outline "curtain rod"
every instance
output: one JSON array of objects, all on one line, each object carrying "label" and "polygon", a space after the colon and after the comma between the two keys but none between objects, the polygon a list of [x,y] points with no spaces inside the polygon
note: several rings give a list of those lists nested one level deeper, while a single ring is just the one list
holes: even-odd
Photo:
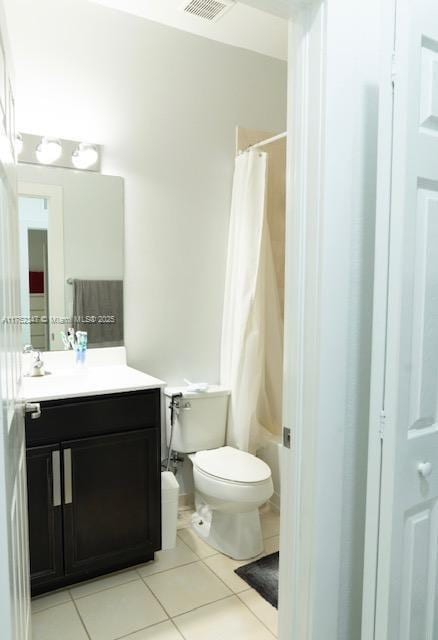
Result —
[{"label": "curtain rod", "polygon": [[249,146],[247,150],[265,146],[272,143],[284,138],[287,137],[287,132],[284,132],[277,135]]}]

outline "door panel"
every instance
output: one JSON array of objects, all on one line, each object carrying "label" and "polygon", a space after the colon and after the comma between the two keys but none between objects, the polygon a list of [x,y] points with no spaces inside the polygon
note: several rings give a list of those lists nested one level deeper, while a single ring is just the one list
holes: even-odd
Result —
[{"label": "door panel", "polygon": [[[395,431],[394,486],[394,507],[391,549],[392,561],[389,604],[388,639],[431,640],[436,626],[435,591],[437,562],[438,452],[438,255],[438,141],[437,133],[438,57],[438,12],[435,1],[423,0],[418,3],[405,0],[399,4],[398,43],[408,57],[406,70],[402,67],[395,82],[395,130],[394,187],[400,189],[403,199],[394,198],[394,205],[402,207],[394,215],[402,229],[393,230],[393,259],[390,264],[390,285],[388,316],[387,403]],[[419,464],[432,464],[432,474],[423,477],[419,472]],[[389,440],[384,445],[384,465],[390,463],[386,447],[391,447]],[[384,478],[388,488],[390,478],[385,469]],[[394,356],[398,353],[398,365]]]},{"label": "door panel", "polygon": [[[365,582],[366,588],[375,589],[375,611],[364,610],[364,620],[373,613],[373,625],[366,621],[367,639],[380,640],[432,640],[438,636],[437,595],[438,495],[438,110],[438,6],[435,0],[397,0],[395,16],[395,58],[391,175],[379,168],[380,180],[391,181],[391,196],[388,209],[378,209],[378,218],[388,218],[390,224],[378,223],[378,229],[387,230],[387,255],[376,262],[376,288],[387,291],[384,313],[381,308],[375,312],[381,323],[375,322],[376,343],[386,345],[385,352],[374,352],[373,375],[382,381],[381,388],[374,384],[372,406],[380,406],[386,415],[381,452],[381,486],[368,482],[379,491],[380,501],[369,500],[373,507],[367,514],[370,533],[373,522],[379,522],[377,580]],[[370,432],[371,439],[376,438],[375,419],[373,415]],[[370,464],[370,470],[376,468],[374,459]],[[386,316],[386,328],[380,320]],[[365,593],[365,602],[372,602]],[[385,331],[385,341],[379,336]]]},{"label": "door panel", "polygon": [[434,431],[438,428],[437,421],[438,397],[438,369],[435,362],[438,351],[438,262],[435,258],[436,247],[438,246],[438,192],[420,188],[418,194],[416,218],[417,222],[416,237],[416,256],[412,271],[414,275],[414,288],[412,304],[413,315],[412,330],[413,345],[411,358],[412,362],[410,408],[410,430],[419,431],[425,429]]},{"label": "door panel", "polygon": [[46,584],[50,585],[50,581],[62,576],[64,571],[63,558],[62,517],[60,475],[56,463],[60,456],[59,445],[54,446],[34,447],[27,450],[28,505],[29,525],[30,567],[33,588]]},{"label": "door panel", "polygon": [[438,132],[438,49],[436,41],[427,37],[423,34],[422,38],[421,79],[420,123],[420,127],[424,133],[430,133]]},{"label": "door panel", "polygon": [[401,640],[416,637],[423,638],[427,637],[426,632],[430,612],[427,597],[429,585],[429,551],[431,547],[434,509],[425,509],[407,516],[405,531],[405,554],[403,570],[401,599],[402,603],[401,620]]},{"label": "door panel", "polygon": [[159,502],[156,497],[160,495],[158,429],[146,429],[137,431],[71,441],[62,443],[64,459],[64,539],[66,576],[87,571],[92,573],[102,568],[108,569],[131,562],[141,562],[159,548],[161,537],[161,516]]}]

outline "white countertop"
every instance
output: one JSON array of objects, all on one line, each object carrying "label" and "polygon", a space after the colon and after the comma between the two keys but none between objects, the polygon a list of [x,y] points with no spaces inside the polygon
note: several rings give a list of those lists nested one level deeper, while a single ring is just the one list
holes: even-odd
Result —
[{"label": "white countertop", "polygon": [[109,394],[157,388],[162,388],[167,385],[163,381],[139,371],[124,364],[107,364],[103,365],[65,368],[46,368],[52,372],[44,377],[23,377],[20,392],[21,397],[26,401],[43,401],[68,398]]}]

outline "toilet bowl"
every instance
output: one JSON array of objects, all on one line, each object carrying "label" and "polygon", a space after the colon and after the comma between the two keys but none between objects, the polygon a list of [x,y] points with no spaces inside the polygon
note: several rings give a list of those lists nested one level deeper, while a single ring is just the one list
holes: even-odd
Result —
[{"label": "toilet bowl", "polygon": [[263,551],[263,541],[260,522],[259,509],[273,494],[273,486],[270,467],[263,461],[249,453],[226,446],[215,449],[198,452],[189,456],[193,463],[193,470],[196,512],[192,519],[192,525],[196,532],[210,545],[219,551],[237,560],[249,559],[258,555]]},{"label": "toilet bowl", "polygon": [[197,534],[211,546],[234,559],[243,560],[255,557],[263,551],[263,543],[259,513],[259,508],[273,495],[273,485],[269,465],[251,454],[225,445],[229,390],[216,384],[200,390],[188,389],[184,387],[165,388],[164,395],[167,400],[166,423],[166,439],[169,449],[179,453],[188,454],[193,463],[196,511],[192,520],[192,525]]}]

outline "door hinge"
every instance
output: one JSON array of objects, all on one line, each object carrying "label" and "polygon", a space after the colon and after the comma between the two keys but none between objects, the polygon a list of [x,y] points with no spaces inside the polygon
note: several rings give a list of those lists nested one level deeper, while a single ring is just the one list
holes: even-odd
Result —
[{"label": "door hinge", "polygon": [[385,431],[386,423],[386,412],[382,409],[380,413],[379,422],[379,436],[381,440],[383,440]]},{"label": "door hinge", "polygon": [[36,402],[26,402],[24,405],[24,414],[30,414],[31,418],[32,419],[36,419],[40,418],[41,414],[41,407],[40,403]]},{"label": "door hinge", "polygon": [[283,446],[290,449],[291,447],[291,432],[290,428],[284,427],[283,428]]},{"label": "door hinge", "polygon": [[391,81],[393,86],[395,85],[395,81],[397,76],[396,55],[395,52],[392,53],[391,64]]}]

